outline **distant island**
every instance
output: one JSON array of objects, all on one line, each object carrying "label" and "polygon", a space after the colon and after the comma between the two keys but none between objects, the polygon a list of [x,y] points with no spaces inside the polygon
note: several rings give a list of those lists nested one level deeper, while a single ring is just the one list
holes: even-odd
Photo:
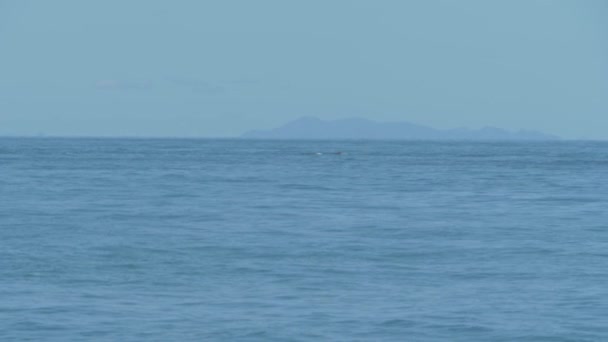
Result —
[{"label": "distant island", "polygon": [[560,138],[555,136],[534,131],[527,130],[511,131],[493,127],[486,127],[479,129],[473,129],[463,128],[442,130],[406,122],[378,122],[361,118],[352,118],[328,121],[313,117],[302,117],[277,128],[269,130],[254,130],[245,133],[240,137],[258,139],[367,139],[416,140],[555,140]]}]

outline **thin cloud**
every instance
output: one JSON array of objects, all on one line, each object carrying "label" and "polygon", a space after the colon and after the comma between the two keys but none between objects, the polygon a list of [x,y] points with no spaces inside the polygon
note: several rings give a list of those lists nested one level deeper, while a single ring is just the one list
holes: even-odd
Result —
[{"label": "thin cloud", "polygon": [[168,88],[186,90],[196,93],[205,94],[217,94],[225,92],[226,88],[220,85],[214,84],[208,82],[193,78],[173,77],[155,81],[131,81],[115,79],[103,79],[95,82],[95,88],[102,90],[116,90],[116,91],[164,89]]},{"label": "thin cloud", "polygon": [[181,88],[189,89],[195,92],[210,94],[216,94],[221,93],[227,91],[224,87],[220,85],[214,84],[198,79],[194,78],[176,77],[170,77],[165,80],[168,84],[174,87]]},{"label": "thin cloud", "polygon": [[103,79],[105,80],[100,80],[95,83],[95,87],[99,89],[110,90],[147,90],[153,87],[152,83],[148,81],[140,82],[129,81],[125,81],[113,79]]}]

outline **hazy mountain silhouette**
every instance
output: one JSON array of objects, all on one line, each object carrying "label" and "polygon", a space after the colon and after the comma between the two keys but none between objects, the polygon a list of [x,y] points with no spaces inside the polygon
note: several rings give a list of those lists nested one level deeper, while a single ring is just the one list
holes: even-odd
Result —
[{"label": "hazy mountain silhouette", "polygon": [[551,140],[558,139],[558,137],[534,131],[522,130],[515,132],[493,127],[486,127],[479,129],[469,129],[465,128],[442,130],[406,122],[377,122],[360,118],[355,118],[327,121],[312,117],[302,117],[277,128],[269,130],[256,130],[247,132],[242,135],[243,138],[276,139],[400,139],[413,140],[417,139],[432,140]]}]

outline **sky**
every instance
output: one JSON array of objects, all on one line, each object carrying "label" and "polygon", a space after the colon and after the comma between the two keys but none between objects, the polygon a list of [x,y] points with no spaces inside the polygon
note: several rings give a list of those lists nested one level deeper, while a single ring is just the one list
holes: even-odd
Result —
[{"label": "sky", "polygon": [[507,129],[534,129],[572,139],[608,139],[608,0],[255,0],[0,0],[0,135],[119,136],[179,136],[222,137],[238,135],[247,130],[271,128],[304,115],[327,119],[361,117],[382,121],[408,121],[440,128],[496,126]]}]

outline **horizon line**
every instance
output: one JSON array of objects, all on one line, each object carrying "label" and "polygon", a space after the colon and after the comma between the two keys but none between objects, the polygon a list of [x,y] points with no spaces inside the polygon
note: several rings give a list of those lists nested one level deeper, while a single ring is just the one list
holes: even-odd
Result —
[{"label": "horizon line", "polygon": [[437,139],[425,139],[415,138],[411,139],[405,138],[312,138],[254,138],[238,136],[175,136],[153,135],[147,136],[125,135],[23,135],[8,135],[0,134],[0,139],[105,139],[109,140],[116,139],[145,140],[221,140],[243,140],[266,141],[416,141],[439,142],[511,142],[515,143],[530,142],[558,142],[562,141],[573,142],[607,142],[608,138],[604,139],[592,138],[567,138],[559,137],[556,139],[453,139],[449,138]]}]

